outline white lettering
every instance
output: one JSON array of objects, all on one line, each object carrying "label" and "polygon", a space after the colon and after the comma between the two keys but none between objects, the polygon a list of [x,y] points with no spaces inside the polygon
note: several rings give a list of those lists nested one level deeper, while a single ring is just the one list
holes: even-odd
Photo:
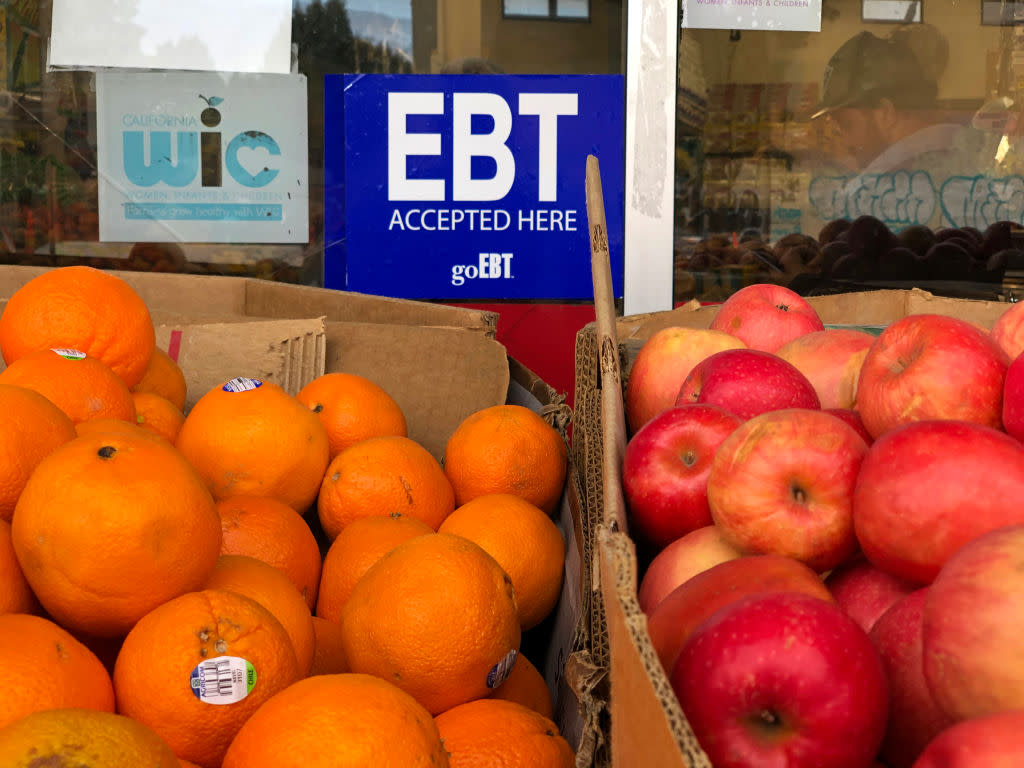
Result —
[{"label": "white lettering", "polygon": [[[511,134],[512,118],[508,105],[500,95],[485,93],[454,93],[453,101],[453,199],[458,200],[491,201],[503,198],[512,187],[515,176],[515,162],[511,151],[505,143]],[[490,157],[496,162],[496,171],[491,179],[473,179],[471,175],[472,157]],[[491,133],[472,134],[472,118],[474,114],[490,116],[495,124]]]},{"label": "white lettering", "polygon": [[557,198],[557,180],[558,116],[578,116],[578,93],[524,93],[519,96],[519,115],[535,115],[539,117],[538,138],[539,157],[538,168],[538,200],[542,202],[554,202]]},{"label": "white lettering", "polygon": [[445,183],[443,179],[408,179],[407,158],[412,155],[441,155],[441,136],[437,133],[408,133],[407,119],[410,114],[444,114],[444,95],[440,92],[413,93],[399,92],[389,92],[388,97],[388,200],[442,201],[445,197]]}]

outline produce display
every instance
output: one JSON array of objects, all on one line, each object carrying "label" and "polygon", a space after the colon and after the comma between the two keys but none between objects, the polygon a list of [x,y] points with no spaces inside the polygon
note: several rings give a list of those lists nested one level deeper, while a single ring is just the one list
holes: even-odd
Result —
[{"label": "produce display", "polygon": [[[708,329],[666,327],[651,334],[637,352],[625,383],[625,410],[628,435],[622,467],[623,493],[641,575],[637,596],[654,650],[697,740],[714,768],[823,768],[947,768],[1018,765],[1024,752],[1024,659],[1019,640],[1024,594],[1024,304],[1008,304],[990,331],[970,321],[937,314],[910,314],[881,328],[826,327],[806,299],[780,285],[755,283],[727,298]],[[845,229],[847,242],[880,255],[898,250],[896,236],[859,220]],[[971,235],[976,252],[1006,250],[1007,227]],[[926,253],[967,249],[942,232]]]},{"label": "produce display", "polygon": [[377,383],[355,374],[327,373],[293,395],[271,382],[232,370],[186,412],[186,376],[167,350],[159,349],[146,303],[118,276],[80,265],[46,271],[12,294],[0,318],[0,348],[7,366],[0,376],[0,639],[0,766],[76,765],[109,768],[245,768],[498,765],[527,768],[570,768],[576,756],[556,724],[549,684],[522,651],[537,648],[561,592],[566,549],[562,533],[552,517],[565,484],[567,455],[563,437],[540,414],[519,405],[496,405],[473,412],[449,435],[442,462],[408,436],[405,414]]}]

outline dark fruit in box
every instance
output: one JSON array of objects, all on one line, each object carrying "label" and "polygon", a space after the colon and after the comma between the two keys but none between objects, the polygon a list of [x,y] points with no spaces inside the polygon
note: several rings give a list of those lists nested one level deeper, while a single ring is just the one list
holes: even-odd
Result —
[{"label": "dark fruit in box", "polygon": [[924,273],[922,277],[927,280],[966,280],[969,276],[970,270],[971,256],[968,251],[956,243],[947,241],[938,243],[929,250],[923,259]]},{"label": "dark fruit in box", "polygon": [[830,274],[836,262],[842,257],[850,253],[850,246],[844,241],[835,240],[824,246],[821,252],[822,259],[821,268],[822,274]]},{"label": "dark fruit in box", "polygon": [[1011,234],[1013,224],[1009,221],[999,221],[990,225],[985,231],[981,246],[981,253],[987,257],[999,252],[1013,247],[1013,240]]},{"label": "dark fruit in box", "polygon": [[864,256],[851,251],[837,260],[832,269],[831,276],[837,279],[868,280],[877,272],[877,266]]},{"label": "dark fruit in box", "polygon": [[993,282],[1002,282],[1007,265],[1009,261],[1021,258],[1021,253],[1018,249],[1012,248],[1007,248],[994,253],[989,257],[986,263],[986,272],[987,280]]},{"label": "dark fruit in box", "polygon": [[899,281],[913,281],[919,274],[917,253],[906,247],[897,247],[889,251],[882,259],[879,265],[879,277],[884,280]]},{"label": "dark fruit in box", "polygon": [[853,220],[848,233],[848,242],[852,251],[874,260],[878,259],[898,244],[896,237],[884,222],[872,216],[866,215]]},{"label": "dark fruit in box", "polygon": [[820,231],[817,239],[820,245],[824,246],[832,242],[841,234],[847,231],[851,225],[851,221],[847,219],[835,219],[824,225]]},{"label": "dark fruit in box", "polygon": [[922,257],[936,242],[936,235],[929,227],[922,225],[912,225],[900,231],[896,238],[901,245]]}]

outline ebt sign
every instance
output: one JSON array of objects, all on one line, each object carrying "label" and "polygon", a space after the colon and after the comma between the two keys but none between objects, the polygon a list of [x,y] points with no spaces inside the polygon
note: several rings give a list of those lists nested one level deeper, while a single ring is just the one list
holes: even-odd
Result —
[{"label": "ebt sign", "polygon": [[305,82],[301,76],[235,75],[227,79],[214,73],[99,73],[97,88],[100,179],[101,240],[213,242],[306,242],[308,238],[307,147]]},{"label": "ebt sign", "polygon": [[615,76],[328,76],[326,85],[325,230],[329,246],[325,262],[326,286],[412,298],[589,298],[591,292],[584,184],[586,154],[593,153],[600,158],[617,288],[621,296],[623,132],[622,78]]}]

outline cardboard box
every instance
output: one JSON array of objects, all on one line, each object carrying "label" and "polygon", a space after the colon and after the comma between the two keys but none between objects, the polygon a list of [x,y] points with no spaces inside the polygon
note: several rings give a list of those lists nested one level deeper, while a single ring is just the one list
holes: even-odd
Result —
[{"label": "cardboard box", "polygon": [[[231,277],[115,272],[133,286],[152,310],[159,346],[172,349],[187,377],[190,404],[210,389],[235,376],[259,377],[280,384],[292,393],[323,372],[355,372],[376,381],[398,401],[407,419],[410,435],[440,459],[449,435],[471,412],[506,402],[524,405],[542,414],[565,437],[572,416],[563,396],[510,356],[495,338],[497,314],[427,303]],[[562,592],[554,612],[540,626],[524,634],[523,651],[545,676],[553,698],[557,725],[578,754],[579,767],[591,765],[596,727],[591,713],[588,671],[590,635],[583,595],[584,538],[579,473],[570,460],[565,493],[555,519],[566,540],[566,562]],[[0,303],[44,268],[0,267]]]},{"label": "cardboard box", "polygon": [[[654,651],[637,598],[639,573],[636,547],[629,536],[626,509],[621,487],[621,462],[627,439],[623,400],[629,369],[643,343],[656,331],[671,326],[707,329],[718,307],[697,307],[692,303],[677,310],[618,318],[612,323],[593,322],[578,332],[576,352],[577,387],[575,405],[574,462],[584,473],[584,529],[591,538],[583,547],[595,557],[590,566],[592,656],[600,674],[607,674],[607,687],[600,703],[607,717],[607,729],[602,733],[598,766],[658,768],[712,768],[696,741]],[[876,330],[909,314],[932,313],[958,317],[989,328],[1008,307],[1007,303],[943,298],[916,289],[843,294],[808,298],[828,327],[853,326]],[[595,296],[603,295],[598,284],[607,278],[595,263]]]}]

